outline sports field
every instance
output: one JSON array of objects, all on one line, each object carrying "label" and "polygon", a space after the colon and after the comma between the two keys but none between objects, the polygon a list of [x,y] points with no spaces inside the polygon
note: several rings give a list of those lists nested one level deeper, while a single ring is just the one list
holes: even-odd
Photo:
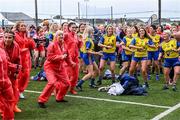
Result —
[{"label": "sports field", "polygon": [[[93,89],[88,86],[89,82],[88,81],[84,84],[83,88],[83,92],[79,92],[78,95],[73,95],[69,94],[64,98],[69,101],[66,103],[56,103],[54,96],[50,98],[46,109],[39,109],[37,103],[37,99],[44,87],[46,83],[45,81],[30,81],[29,85],[25,93],[26,100],[20,100],[19,106],[23,112],[15,114],[15,119],[18,120],[144,120],[157,119],[162,118],[162,120],[180,120],[180,84],[177,85],[178,91],[174,92],[171,88],[167,90],[162,90],[163,82],[163,75],[160,76],[160,81],[155,81],[154,77],[149,81],[150,87],[148,90],[148,96],[110,96],[106,94],[108,93],[102,92],[98,92],[97,89]],[[108,85],[111,81],[104,81],[102,86]],[[31,73],[33,75],[37,72],[35,71]],[[141,82],[141,77],[139,77]]]}]

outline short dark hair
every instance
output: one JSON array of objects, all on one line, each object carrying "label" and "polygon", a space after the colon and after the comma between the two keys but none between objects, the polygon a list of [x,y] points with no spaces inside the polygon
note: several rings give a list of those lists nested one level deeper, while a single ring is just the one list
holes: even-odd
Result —
[{"label": "short dark hair", "polygon": [[156,30],[158,28],[154,25],[149,26],[153,28],[153,30]]},{"label": "short dark hair", "polygon": [[79,29],[82,25],[87,25],[84,23],[80,23],[79,25]]},{"label": "short dark hair", "polygon": [[68,25],[68,22],[63,22],[61,25],[62,28],[64,24],[67,23]]},{"label": "short dark hair", "polygon": [[71,22],[68,24],[68,28],[69,28],[73,25],[77,25],[73,22]]},{"label": "short dark hair", "polygon": [[68,24],[68,28],[69,32],[71,30],[69,28],[73,25],[77,25],[73,22],[71,22]]},{"label": "short dark hair", "polygon": [[164,29],[162,25],[158,25],[157,29],[159,26],[161,28],[161,32],[163,32]]}]

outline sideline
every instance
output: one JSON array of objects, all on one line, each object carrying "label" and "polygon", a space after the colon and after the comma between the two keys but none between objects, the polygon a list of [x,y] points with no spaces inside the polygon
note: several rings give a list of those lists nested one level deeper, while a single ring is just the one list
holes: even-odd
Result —
[{"label": "sideline", "polygon": [[[139,103],[135,102],[125,101],[121,101],[109,99],[96,98],[92,97],[79,96],[73,95],[65,95],[68,97],[76,98],[87,99],[91,100],[104,101],[108,102],[121,103],[127,104],[138,105],[143,106],[150,107],[159,108],[170,109],[173,107],[168,106],[164,106],[149,104]],[[34,93],[40,94],[42,92],[37,91],[25,90],[25,92]]]},{"label": "sideline", "polygon": [[156,116],[152,119],[150,120],[159,120],[172,112],[178,109],[179,107],[180,109],[180,103],[176,105],[163,112]]}]

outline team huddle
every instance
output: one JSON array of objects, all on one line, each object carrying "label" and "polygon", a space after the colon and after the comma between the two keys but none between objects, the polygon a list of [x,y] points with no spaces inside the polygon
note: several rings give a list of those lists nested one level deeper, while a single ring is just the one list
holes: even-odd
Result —
[{"label": "team huddle", "polygon": [[[10,29],[4,29],[0,28],[0,112],[3,120],[14,120],[14,112],[21,112],[21,109],[17,106],[20,98],[24,99],[23,91],[27,88],[30,77],[30,72],[38,67],[45,72],[47,83],[37,101],[40,108],[47,108],[45,104],[53,92],[57,103],[58,102],[69,102],[63,98],[69,92],[75,95],[79,93],[77,92],[83,91],[83,83],[88,80],[90,80],[89,85],[92,88],[96,88],[99,86],[103,85],[104,68],[108,66],[111,73],[112,84],[121,80],[123,75],[126,73],[130,76],[137,78],[138,74],[141,73],[143,80],[143,88],[147,90],[150,86],[148,82],[152,77],[152,71],[155,72],[155,79],[159,81],[159,76],[162,71],[164,74],[164,85],[162,85],[162,90],[167,90],[171,86],[173,91],[177,91],[176,84],[180,74],[180,43],[178,40],[180,28],[179,30],[177,26],[157,26],[153,25],[147,26],[131,26],[123,25],[125,26],[103,25],[93,26],[83,23],[77,24],[73,22],[69,23],[65,22],[61,25],[55,23],[49,24],[49,21],[44,21],[41,26],[35,27],[33,26],[27,27],[24,22],[20,21],[15,26]],[[118,68],[119,73],[116,72],[116,62],[120,62],[120,68]],[[80,79],[80,74],[85,75]]]}]

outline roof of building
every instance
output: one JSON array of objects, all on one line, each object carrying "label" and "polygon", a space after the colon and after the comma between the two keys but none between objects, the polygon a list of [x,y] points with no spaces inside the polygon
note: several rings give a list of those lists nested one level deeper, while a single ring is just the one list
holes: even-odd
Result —
[{"label": "roof of building", "polygon": [[25,22],[27,24],[35,24],[34,21],[35,20],[31,17],[21,12],[0,12],[4,17],[5,18],[10,21],[15,23],[16,22],[21,20]]}]

